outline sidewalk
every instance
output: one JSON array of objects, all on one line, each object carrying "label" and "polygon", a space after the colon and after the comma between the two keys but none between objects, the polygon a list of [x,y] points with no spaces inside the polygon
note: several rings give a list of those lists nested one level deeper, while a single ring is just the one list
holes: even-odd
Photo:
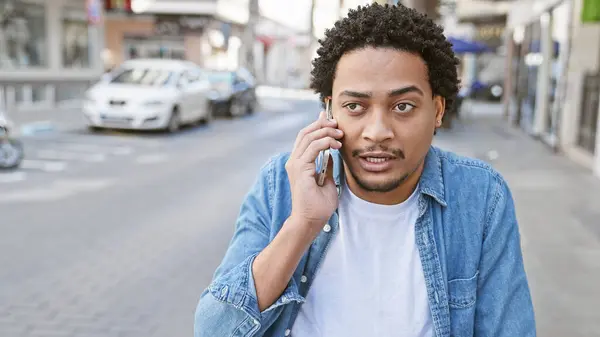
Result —
[{"label": "sidewalk", "polygon": [[592,173],[578,166],[561,154],[555,154],[540,142],[534,140],[519,130],[509,127],[500,119],[487,118],[483,119],[467,119],[458,121],[453,129],[439,132],[435,141],[436,145],[467,156],[476,157],[489,162],[503,175],[510,185],[516,204],[527,271],[534,301],[539,336],[550,337],[583,337],[600,336],[600,311],[597,306],[600,299],[600,186],[600,178],[594,177]]},{"label": "sidewalk", "polygon": [[41,132],[51,131],[60,128],[70,128],[84,125],[85,121],[82,112],[81,106],[72,104],[70,105],[58,106],[54,108],[40,107],[26,108],[19,110],[6,111],[7,117],[15,124],[15,134],[31,134]]}]

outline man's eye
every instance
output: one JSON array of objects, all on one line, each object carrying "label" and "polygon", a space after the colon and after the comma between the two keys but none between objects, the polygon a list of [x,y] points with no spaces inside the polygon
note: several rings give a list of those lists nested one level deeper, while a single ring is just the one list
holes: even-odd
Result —
[{"label": "man's eye", "polygon": [[411,111],[414,107],[412,104],[406,103],[401,103],[397,105],[396,106],[396,110],[401,113],[407,113]]},{"label": "man's eye", "polygon": [[356,103],[350,103],[346,105],[345,104],[345,108],[351,111],[352,112],[359,112],[361,108],[360,104]]}]

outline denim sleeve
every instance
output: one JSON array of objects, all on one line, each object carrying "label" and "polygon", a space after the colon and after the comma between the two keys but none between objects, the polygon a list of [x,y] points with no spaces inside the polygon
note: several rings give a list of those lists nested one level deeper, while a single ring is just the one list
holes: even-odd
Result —
[{"label": "denim sleeve", "polygon": [[281,313],[283,306],[294,301],[305,301],[299,294],[297,284],[292,279],[280,298],[270,307],[260,313],[252,271],[252,264],[255,258],[270,243],[270,230],[272,202],[274,159],[272,158],[261,170],[258,178],[244,200],[238,217],[234,234],[224,258],[214,274],[213,279],[208,288],[203,291],[196,309],[194,329],[194,337],[233,336],[261,336],[275,321]]},{"label": "denim sleeve", "polygon": [[492,207],[489,213],[484,231],[482,255],[480,263],[480,276],[478,280],[478,286],[475,328],[475,337],[510,337],[514,336],[527,337],[536,336],[535,320],[531,297],[523,262],[518,225],[512,195],[505,181],[499,178],[492,196]]}]

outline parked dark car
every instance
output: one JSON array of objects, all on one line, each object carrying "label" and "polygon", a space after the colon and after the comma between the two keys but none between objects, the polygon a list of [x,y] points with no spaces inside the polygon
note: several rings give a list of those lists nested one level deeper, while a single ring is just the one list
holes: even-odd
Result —
[{"label": "parked dark car", "polygon": [[504,92],[504,85],[503,80],[497,80],[489,83],[485,83],[478,81],[472,84],[469,97],[476,100],[488,101],[493,102],[501,102]]},{"label": "parked dark car", "polygon": [[213,112],[213,116],[220,116],[237,117],[254,113],[257,104],[256,93],[256,81],[250,72],[243,68],[233,71],[222,71],[208,70],[207,73],[208,78],[213,88],[210,99]]}]

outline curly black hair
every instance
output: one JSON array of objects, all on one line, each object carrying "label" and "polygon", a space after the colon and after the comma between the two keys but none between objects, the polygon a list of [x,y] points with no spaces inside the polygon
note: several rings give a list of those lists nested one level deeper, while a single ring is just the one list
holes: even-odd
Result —
[{"label": "curly black hair", "polygon": [[318,41],[321,46],[317,51],[317,57],[312,61],[311,82],[310,87],[320,95],[321,101],[332,94],[333,82],[338,61],[346,53],[366,47],[385,47],[418,54],[427,64],[429,82],[433,93],[446,99],[446,111],[450,111],[453,106],[459,87],[457,68],[459,61],[453,52],[452,45],[443,34],[443,29],[424,15],[414,10],[401,5],[382,5],[375,3],[349,11],[348,16],[336,22],[334,27],[325,31],[325,38]]}]

